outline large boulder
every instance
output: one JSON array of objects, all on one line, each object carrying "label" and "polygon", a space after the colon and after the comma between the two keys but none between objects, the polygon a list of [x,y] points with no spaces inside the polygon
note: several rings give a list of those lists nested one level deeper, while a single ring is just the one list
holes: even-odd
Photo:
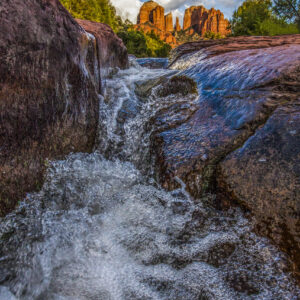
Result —
[{"label": "large boulder", "polygon": [[101,91],[100,64],[97,52],[97,47],[101,52],[101,47],[93,36],[86,33],[82,27],[75,21],[58,0],[3,0],[0,4],[0,143],[0,212],[1,216],[13,209],[18,201],[22,199],[26,193],[39,188],[43,178],[43,172],[47,164],[46,159],[58,158],[70,152],[81,151],[87,152],[92,150],[94,143],[97,129],[99,106],[98,95]]},{"label": "large boulder", "polygon": [[[297,101],[278,107],[262,128],[258,129],[252,137],[239,149],[230,154],[221,162],[217,174],[219,200],[226,199],[236,200],[255,214],[258,232],[271,237],[280,246],[291,254],[297,266],[300,266],[300,225],[299,221],[300,215],[300,107],[299,97]],[[299,82],[300,74],[298,72],[297,86],[299,91],[298,96],[300,96],[300,86]]]},{"label": "large boulder", "polygon": [[[156,164],[159,175],[158,179],[164,187],[171,190],[178,187],[178,178],[182,180],[191,194],[197,198],[208,192],[217,193],[218,196],[214,204],[221,208],[238,202],[253,212],[257,219],[259,231],[269,236],[279,245],[293,256],[295,262],[299,266],[299,162],[300,144],[299,140],[300,98],[300,35],[283,37],[254,37],[204,42],[186,44],[174,50],[172,68],[181,69],[183,74],[192,78],[197,82],[200,95],[199,100],[199,109],[185,122],[179,126],[162,131],[152,136],[153,150],[156,156]],[[243,43],[237,43],[242,39]]]}]

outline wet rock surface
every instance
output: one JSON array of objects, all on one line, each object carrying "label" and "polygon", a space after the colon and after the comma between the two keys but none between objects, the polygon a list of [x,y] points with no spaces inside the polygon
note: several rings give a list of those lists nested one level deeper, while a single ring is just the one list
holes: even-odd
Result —
[{"label": "wet rock surface", "polygon": [[[46,1],[42,0],[30,0],[25,2],[18,0],[5,0],[0,2],[0,146],[0,216],[11,211],[27,192],[40,188],[46,163],[45,160],[60,157],[74,151],[91,151],[96,137],[99,112],[99,99],[98,95],[101,91],[100,64],[98,55],[101,49],[94,37],[84,31],[57,0]],[[119,61],[123,67],[127,57],[123,45],[122,52],[118,51]],[[110,42],[114,41],[113,36],[110,32]],[[115,37],[116,42],[120,44],[119,38]],[[105,34],[101,41],[105,42]],[[110,55],[115,52],[112,48]]]},{"label": "wet rock surface", "polygon": [[[271,237],[279,245],[293,257],[295,264],[299,267],[299,172],[298,168],[299,162],[299,120],[300,88],[299,84],[300,74],[300,54],[299,35],[287,37],[261,38],[244,38],[244,43],[238,44],[238,38],[215,42],[188,44],[174,51],[172,69],[180,69],[181,73],[192,78],[197,82],[200,95],[198,104],[199,108],[188,121],[175,128],[161,132],[153,138],[153,148],[156,155],[156,162],[161,174],[159,179],[165,188],[173,189],[178,187],[177,177],[184,181],[189,192],[197,199],[209,191],[219,193],[215,203],[219,208],[226,207],[238,202],[250,210],[257,218],[259,232]],[[249,46],[250,50],[239,50]],[[190,55],[183,49],[189,49]],[[195,52],[198,46],[200,50]]]},{"label": "wet rock surface", "polygon": [[92,21],[76,19],[79,25],[83,27],[85,31],[92,34],[96,38],[98,46],[97,51],[98,49],[98,55],[101,67],[104,68],[109,68],[118,67],[123,69],[128,66],[128,55],[127,50],[121,39],[118,37],[108,25],[102,23],[92,22]]},{"label": "wet rock surface", "polygon": [[264,126],[256,131],[254,135],[239,149],[230,154],[220,165],[217,177],[219,192],[222,197],[229,195],[243,204],[253,212],[257,218],[257,230],[262,234],[271,236],[273,240],[290,254],[295,262],[295,268],[300,265],[300,229],[299,225],[300,209],[300,168],[300,135],[299,131],[300,125],[300,113],[299,106],[296,102],[295,105],[290,104],[285,107],[281,107],[276,110],[268,120]]},{"label": "wet rock surface", "polygon": [[214,56],[236,51],[255,49],[259,49],[282,46],[295,45],[293,44],[300,45],[300,34],[294,35],[272,36],[274,37],[264,36],[232,37],[224,39],[216,40],[206,40],[194,42],[190,42],[179,46],[171,52],[170,67],[174,64],[175,65],[177,61],[181,59],[180,63],[176,65],[176,68],[180,67],[183,68],[186,66],[182,63],[185,59],[185,55],[190,56],[194,53],[202,50],[205,55],[203,58],[208,58]]}]

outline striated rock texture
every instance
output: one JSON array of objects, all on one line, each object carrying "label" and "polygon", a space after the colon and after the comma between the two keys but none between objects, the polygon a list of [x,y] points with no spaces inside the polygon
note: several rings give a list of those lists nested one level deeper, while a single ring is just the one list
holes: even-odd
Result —
[{"label": "striated rock texture", "polygon": [[190,115],[189,120],[177,127],[168,128],[152,137],[152,148],[156,155],[157,169],[161,175],[159,180],[166,188],[171,189],[178,187],[176,176],[185,183],[189,192],[196,198],[207,192],[218,193],[214,204],[221,208],[237,203],[241,204],[256,216],[258,232],[271,237],[276,244],[289,253],[295,262],[294,270],[299,276],[300,257],[299,199],[300,157],[300,35],[276,37],[244,37],[213,41],[196,42],[183,45],[174,50],[171,65],[173,69],[182,69],[182,74],[192,78],[197,82],[200,94],[198,110]]},{"label": "striated rock texture", "polygon": [[157,28],[162,31],[165,31],[166,29],[165,18],[164,13],[164,9],[162,6],[158,6],[151,12],[150,17],[150,19],[156,28]]},{"label": "striated rock texture", "polygon": [[[98,95],[101,91],[100,64],[99,54],[103,44],[98,44],[94,37],[86,33],[57,0],[29,0],[25,2],[21,0],[3,0],[0,5],[0,146],[0,215],[5,214],[14,208],[17,202],[23,198],[27,192],[38,189],[43,179],[43,172],[46,164],[46,159],[59,158],[70,152],[81,151],[87,152],[92,150],[96,134],[98,120],[99,104]],[[111,41],[106,41],[105,33],[102,40],[107,45],[116,45],[120,42],[115,35],[110,34]],[[123,50],[116,53],[121,56],[117,64],[125,65],[126,55]],[[112,55],[115,50],[107,46]]]},{"label": "striated rock texture", "polygon": [[177,31],[177,32],[182,30],[179,20],[179,17],[176,17],[175,31]]},{"label": "striated rock texture", "polygon": [[195,32],[202,36],[207,32],[219,33],[222,35],[226,35],[230,33],[230,29],[229,28],[230,24],[228,20],[224,18],[223,14],[220,10],[216,10],[213,8],[209,10],[202,6],[193,6],[185,10],[183,29],[189,32]]},{"label": "striated rock texture", "polygon": [[169,14],[165,16],[165,30],[169,32],[173,32],[174,31],[173,18],[172,13],[169,13]]}]

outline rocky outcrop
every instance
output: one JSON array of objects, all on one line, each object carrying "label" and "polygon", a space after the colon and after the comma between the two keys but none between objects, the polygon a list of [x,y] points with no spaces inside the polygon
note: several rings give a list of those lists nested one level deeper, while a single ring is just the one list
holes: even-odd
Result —
[{"label": "rocky outcrop", "polygon": [[[153,31],[164,41],[169,44],[174,48],[183,42],[176,38],[176,34],[182,30],[178,17],[176,18],[176,22],[174,27],[172,12],[164,16],[164,8],[155,2],[153,1],[148,1],[143,4],[137,19],[137,25],[134,27],[138,30],[142,30],[147,33]],[[196,37],[204,36],[206,32],[214,32],[224,36],[230,33],[229,22],[219,10],[212,9],[208,10],[201,6],[192,6],[185,11],[183,30],[185,31],[184,34],[192,37]]]},{"label": "rocky outcrop", "polygon": [[177,31],[177,32],[182,30],[179,20],[179,17],[176,17],[175,31]]},{"label": "rocky outcrop", "polygon": [[172,33],[174,30],[173,22],[173,18],[171,13],[165,16],[164,13],[164,8],[153,1],[148,1],[141,6],[140,12],[137,19],[138,21],[134,29],[141,30],[146,33],[154,32],[159,38],[172,46],[173,48],[177,46],[177,42],[176,39]]},{"label": "rocky outcrop", "polygon": [[168,32],[172,32],[174,31],[173,18],[172,13],[170,13],[166,15],[165,18],[165,30]]},{"label": "rocky outcrop", "polygon": [[272,238],[275,243],[290,254],[295,263],[295,270],[299,270],[300,231],[299,224],[299,185],[300,113],[299,108],[300,102],[300,35],[275,37],[244,37],[213,41],[196,42],[183,45],[174,50],[172,68],[181,69],[183,74],[197,81],[200,93],[198,110],[190,116],[186,122],[174,128],[167,128],[163,131],[152,136],[152,147],[156,155],[157,169],[160,174],[159,181],[168,189],[178,188],[178,177],[185,183],[189,192],[196,198],[208,192],[218,193],[214,204],[221,208],[237,203],[241,204],[252,212],[256,218],[258,231]]},{"label": "rocky outcrop", "polygon": [[153,1],[149,1],[145,3],[144,3],[141,8],[137,19],[137,24],[143,24],[149,22],[153,23],[154,25],[153,14],[153,10],[160,6],[155,2]]},{"label": "rocky outcrop", "polygon": [[151,23],[157,30],[164,31],[166,30],[164,8],[153,1],[149,1],[145,3],[144,3],[141,8],[137,20],[137,25],[142,24]]},{"label": "rocky outcrop", "polygon": [[100,45],[100,34],[96,39],[85,31],[71,16],[57,0],[29,0],[25,2],[20,0],[7,0],[0,3],[0,143],[0,212],[1,216],[13,209],[18,201],[22,200],[26,193],[39,188],[43,178],[43,172],[47,164],[46,159],[52,159],[61,157],[70,152],[80,151],[87,152],[92,150],[96,134],[98,120],[99,102],[98,94],[101,93],[100,60],[106,57],[101,51],[102,47],[110,51],[110,55],[120,56],[116,64],[123,68],[126,63],[126,54],[123,48],[116,53],[116,46],[120,44],[120,40],[109,31],[110,41],[106,40],[108,29],[103,34]]},{"label": "rocky outcrop", "polygon": [[225,19],[223,14],[220,10],[216,10],[213,8],[209,10],[202,6],[193,6],[185,10],[183,30],[190,32],[194,31],[203,37],[206,32],[211,32],[218,33],[222,35],[226,35],[230,33],[230,28],[229,30],[230,25],[229,20]]},{"label": "rocky outcrop", "polygon": [[119,67],[123,69],[127,67],[128,63],[128,55],[127,50],[123,42],[113,31],[108,25],[101,23],[94,22],[86,20],[82,20],[76,19],[77,22],[83,27],[85,31],[91,34],[96,38],[98,47],[97,46],[98,53],[98,57],[100,64],[101,68]]},{"label": "rocky outcrop", "polygon": [[158,5],[152,12],[150,16],[150,19],[153,23],[155,27],[162,31],[165,31],[166,29],[165,19],[164,14],[164,9],[163,7]]}]

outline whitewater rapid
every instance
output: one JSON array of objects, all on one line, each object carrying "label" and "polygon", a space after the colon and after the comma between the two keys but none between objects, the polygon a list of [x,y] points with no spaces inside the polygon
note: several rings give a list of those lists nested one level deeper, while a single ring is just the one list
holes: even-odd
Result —
[{"label": "whitewater rapid", "polygon": [[[210,195],[196,201],[189,196],[179,178],[180,188],[172,192],[164,191],[153,178],[152,158],[149,149],[149,140],[152,129],[149,122],[156,112],[176,102],[176,97],[157,98],[154,90],[147,98],[141,98],[137,93],[137,88],[140,84],[176,74],[175,70],[152,70],[140,67],[133,60],[128,70],[112,70],[105,82],[106,92],[100,99],[100,115],[98,140],[94,153],[88,154],[83,153],[71,154],[64,160],[49,162],[45,182],[40,192],[28,195],[15,211],[0,221],[0,299],[26,299],[81,300],[85,299],[104,300],[132,300],[139,299],[176,300],[274,299],[283,300],[299,299],[299,290],[291,276],[287,272],[287,258],[265,238],[256,236],[253,232],[251,219],[236,207],[226,211],[219,211],[207,204],[215,197]],[[189,100],[195,106],[198,99],[193,96]]]}]

